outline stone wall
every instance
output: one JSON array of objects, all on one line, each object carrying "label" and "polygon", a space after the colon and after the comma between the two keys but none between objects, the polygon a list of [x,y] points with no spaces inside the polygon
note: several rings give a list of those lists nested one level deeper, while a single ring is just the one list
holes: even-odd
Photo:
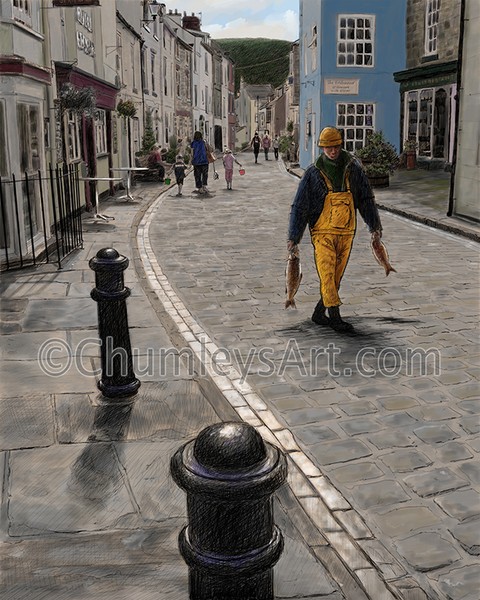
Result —
[{"label": "stone wall", "polygon": [[441,0],[437,42],[437,54],[435,58],[431,56],[425,56],[425,17],[427,0],[407,0],[407,23],[406,42],[407,68],[419,67],[426,63],[448,62],[456,59],[458,55],[458,48],[460,21],[460,14],[461,0]]}]

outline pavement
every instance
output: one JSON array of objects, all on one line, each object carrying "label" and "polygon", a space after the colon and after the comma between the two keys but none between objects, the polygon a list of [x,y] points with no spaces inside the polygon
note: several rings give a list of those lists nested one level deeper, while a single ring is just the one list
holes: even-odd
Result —
[{"label": "pavement", "polygon": [[[298,180],[281,162],[260,160],[256,166],[248,153],[240,157],[247,175],[234,174],[233,191],[226,191],[223,178],[210,182],[211,196],[194,195],[192,176],[187,177],[183,197],[176,197],[176,188],[142,183],[135,188],[135,202],[109,198],[101,208],[116,220],[101,223],[84,214],[84,247],[70,256],[59,271],[52,264],[2,274],[0,317],[2,336],[1,431],[2,498],[0,516],[2,570],[0,596],[10,599],[178,599],[188,597],[188,570],[177,549],[177,536],[186,521],[186,497],[168,475],[171,454],[208,425],[220,421],[244,419],[288,455],[289,481],[275,494],[274,515],[285,536],[285,550],[274,571],[275,598],[346,600],[478,600],[480,539],[479,460],[478,236],[478,225],[444,216],[450,178],[436,172],[398,172],[390,187],[376,191],[390,257],[397,271],[386,278],[370,254],[368,234],[360,225],[342,287],[343,313],[357,327],[355,337],[315,326],[309,319],[319,293],[307,238],[301,244],[303,275],[296,311],[283,310],[286,230],[290,205]],[[131,260],[124,281],[133,292],[127,303],[135,372],[142,384],[132,404],[108,404],[96,388],[99,370],[96,303],[89,297],[95,281],[87,262],[103,247],[113,247]]]}]

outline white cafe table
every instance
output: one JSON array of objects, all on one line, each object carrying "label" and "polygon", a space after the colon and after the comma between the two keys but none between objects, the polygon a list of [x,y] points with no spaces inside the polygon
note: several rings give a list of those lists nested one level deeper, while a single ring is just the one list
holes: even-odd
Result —
[{"label": "white cafe table", "polygon": [[130,192],[131,188],[131,176],[132,172],[144,172],[150,170],[146,167],[112,167],[110,171],[126,172],[127,176],[126,190],[126,194],[117,198],[120,199],[126,198],[128,200],[134,200],[134,199]]},{"label": "white cafe table", "polygon": [[115,217],[110,216],[101,214],[98,211],[98,204],[99,196],[98,191],[97,182],[101,181],[105,181],[114,182],[122,181],[122,178],[100,177],[84,177],[78,179],[82,181],[94,182],[95,186],[95,210],[94,219],[100,219],[106,221],[111,220],[115,220]]}]

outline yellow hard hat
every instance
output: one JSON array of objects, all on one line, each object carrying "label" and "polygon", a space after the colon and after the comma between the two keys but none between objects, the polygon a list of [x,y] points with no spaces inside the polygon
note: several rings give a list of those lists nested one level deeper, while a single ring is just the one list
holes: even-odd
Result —
[{"label": "yellow hard hat", "polygon": [[325,127],[321,132],[318,141],[318,147],[330,147],[342,145],[342,138],[341,134],[339,130],[333,127]]}]

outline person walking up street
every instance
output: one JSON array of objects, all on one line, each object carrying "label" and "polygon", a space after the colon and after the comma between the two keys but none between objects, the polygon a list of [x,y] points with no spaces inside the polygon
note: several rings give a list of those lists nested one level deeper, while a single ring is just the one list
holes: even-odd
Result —
[{"label": "person walking up street", "polygon": [[178,189],[177,197],[182,196],[182,190],[186,171],[186,167],[182,153],[176,156],[176,161],[173,168],[175,176]]},{"label": "person walking up street", "polygon": [[260,136],[259,135],[257,131],[256,131],[250,143],[250,147],[254,148],[253,149],[255,159],[255,163],[259,162],[258,161],[258,156],[260,148],[261,142]]},{"label": "person walking up street", "polygon": [[225,170],[225,178],[227,185],[227,190],[232,190],[233,168],[235,163],[239,165],[241,169],[243,167],[234,156],[229,148],[225,148],[223,158],[223,163]]},{"label": "person walking up street", "polygon": [[272,145],[274,153],[275,160],[279,161],[278,160],[279,154],[279,142],[278,135],[275,135],[275,136],[272,142]]},{"label": "person walking up street", "polygon": [[194,169],[194,173],[196,192],[203,195],[209,193],[207,186],[208,180],[209,163],[207,155],[207,147],[202,134],[200,131],[195,131],[192,143],[191,141],[192,155],[192,164]]},{"label": "person walking up street", "polygon": [[308,223],[314,251],[315,262],[320,282],[320,298],[311,319],[319,325],[329,326],[335,330],[343,332],[353,332],[353,326],[341,318],[339,309],[341,302],[339,295],[340,283],[349,258],[356,228],[356,214],[357,208],[372,236],[372,240],[382,238],[382,227],[373,192],[361,164],[353,156],[343,149],[341,132],[333,127],[325,127],[320,133],[318,145],[323,151],[315,163],[308,167],[299,184],[290,212],[287,249],[295,252]]},{"label": "person walking up street", "polygon": [[265,158],[266,161],[270,159],[268,157],[270,146],[271,148],[271,139],[269,135],[269,131],[265,129],[265,133],[262,139],[262,145],[264,150]]}]

